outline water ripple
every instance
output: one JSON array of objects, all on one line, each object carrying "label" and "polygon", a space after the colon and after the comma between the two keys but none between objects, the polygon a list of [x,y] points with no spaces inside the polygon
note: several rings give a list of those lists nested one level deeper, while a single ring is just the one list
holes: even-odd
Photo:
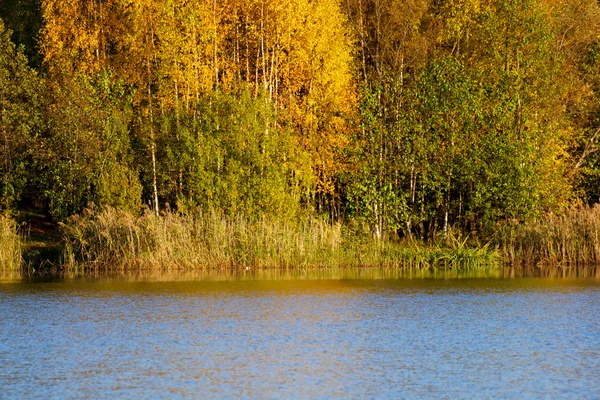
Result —
[{"label": "water ripple", "polygon": [[380,280],[343,279],[339,280],[138,282],[81,280],[56,282],[19,282],[0,285],[0,398],[316,398],[498,398],[596,398],[600,390],[600,316],[600,281],[594,280],[518,279]]}]

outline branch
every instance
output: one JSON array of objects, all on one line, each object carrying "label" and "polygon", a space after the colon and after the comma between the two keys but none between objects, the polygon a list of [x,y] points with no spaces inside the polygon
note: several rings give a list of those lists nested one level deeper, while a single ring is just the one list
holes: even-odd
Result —
[{"label": "branch", "polygon": [[567,177],[573,177],[583,164],[587,157],[599,151],[600,149],[595,143],[595,139],[597,138],[600,133],[600,127],[594,133],[591,138],[587,141],[583,151],[579,159],[572,169],[567,173]]}]

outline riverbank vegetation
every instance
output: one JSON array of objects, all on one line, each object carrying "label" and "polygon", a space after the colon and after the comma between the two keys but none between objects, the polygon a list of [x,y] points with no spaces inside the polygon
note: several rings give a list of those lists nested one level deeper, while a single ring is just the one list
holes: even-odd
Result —
[{"label": "riverbank vegetation", "polygon": [[6,216],[0,215],[0,270],[6,270],[10,271],[19,269],[22,264],[22,239],[17,230],[15,222]]},{"label": "riverbank vegetation", "polygon": [[32,210],[63,226],[64,267],[116,268],[243,267],[354,265],[483,265],[498,258],[505,262],[594,263],[599,260],[593,205],[600,200],[599,136],[600,132],[600,6],[596,0],[320,0],[252,1],[112,0],[17,0],[0,4],[0,152],[0,209],[17,217],[20,210]]},{"label": "riverbank vegetation", "polygon": [[508,262],[515,264],[536,265],[540,264],[551,265],[556,264],[579,265],[597,265],[600,260],[600,206],[591,207],[576,207],[564,209],[560,214],[546,214],[543,219],[534,220],[519,224],[507,224],[496,231],[496,244],[503,252],[503,258]]},{"label": "riverbank vegetation", "polygon": [[422,269],[430,268],[457,269],[476,269],[499,265],[500,261],[499,253],[485,247],[471,248],[453,237],[450,243],[431,245],[407,242],[381,241],[365,233],[365,229],[327,221],[323,218],[307,217],[285,221],[265,216],[255,220],[239,215],[232,217],[214,210],[185,215],[167,212],[158,217],[149,211],[138,217],[126,212],[109,209],[98,213],[86,212],[81,216],[72,217],[62,228],[66,242],[63,264],[67,270],[106,270],[118,271],[129,270],[212,269],[319,268],[376,267]]}]

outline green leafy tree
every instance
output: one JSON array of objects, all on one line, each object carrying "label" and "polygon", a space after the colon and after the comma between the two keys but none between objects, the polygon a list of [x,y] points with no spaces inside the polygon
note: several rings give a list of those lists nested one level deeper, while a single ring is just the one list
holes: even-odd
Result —
[{"label": "green leafy tree", "polygon": [[[225,210],[231,213],[243,212],[248,215],[276,214],[283,217],[294,215],[312,182],[309,158],[290,131],[277,123],[278,119],[272,105],[263,98],[255,99],[247,90],[235,95],[216,92],[199,103],[196,112],[199,118],[188,117],[179,121],[179,140],[171,140],[175,137],[167,131],[176,128],[174,118],[163,120],[160,148],[167,149],[166,154],[161,154],[161,187],[171,189],[162,193],[162,198],[177,202],[181,210],[199,206],[205,209],[209,207]],[[183,181],[181,191],[178,186],[179,181]],[[182,170],[182,178],[177,176]]]},{"label": "green leafy tree", "polygon": [[566,204],[571,192],[565,173],[568,162],[567,150],[573,134],[562,101],[568,91],[561,76],[565,60],[555,54],[555,37],[548,22],[550,17],[540,5],[532,1],[519,2],[505,1],[473,2],[459,2],[462,8],[452,9],[432,5],[423,20],[436,21],[430,37],[435,38],[423,69],[413,69],[411,79],[405,74],[401,85],[397,74],[395,79],[384,79],[363,89],[361,123],[356,135],[357,148],[355,174],[349,177],[349,211],[367,219],[377,236],[386,231],[430,237],[455,225],[466,230],[488,229],[501,219],[528,219],[540,211]]},{"label": "green leafy tree", "polygon": [[29,67],[22,48],[18,48],[11,42],[11,32],[5,28],[0,19],[0,208],[4,209],[11,208],[21,197],[31,176],[31,158],[34,154],[34,150],[36,139],[43,126],[43,116],[42,109],[43,103],[42,90],[43,84],[37,73]]},{"label": "green leafy tree", "polygon": [[119,83],[111,80],[110,74],[104,72],[93,79],[80,75],[73,80],[63,81],[60,86],[51,87],[49,95],[52,101],[47,104],[48,129],[43,139],[44,149],[39,153],[40,177],[39,185],[43,187],[50,213],[57,218],[62,218],[80,211],[91,203],[101,206],[110,206],[137,211],[141,204],[141,187],[135,172],[131,167],[132,157],[128,134],[128,127],[131,116],[125,88]]}]

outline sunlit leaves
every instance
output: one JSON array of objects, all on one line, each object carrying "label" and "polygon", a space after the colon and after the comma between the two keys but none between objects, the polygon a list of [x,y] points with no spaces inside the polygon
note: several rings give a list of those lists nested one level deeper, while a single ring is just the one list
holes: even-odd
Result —
[{"label": "sunlit leaves", "polygon": [[37,73],[28,67],[26,58],[23,53],[22,49],[18,49],[11,41],[10,36],[11,32],[5,29],[2,20],[0,20],[0,211],[14,206],[15,201],[19,200],[29,178],[30,156],[35,152],[36,138],[43,126],[42,109],[43,99],[42,82]]}]

